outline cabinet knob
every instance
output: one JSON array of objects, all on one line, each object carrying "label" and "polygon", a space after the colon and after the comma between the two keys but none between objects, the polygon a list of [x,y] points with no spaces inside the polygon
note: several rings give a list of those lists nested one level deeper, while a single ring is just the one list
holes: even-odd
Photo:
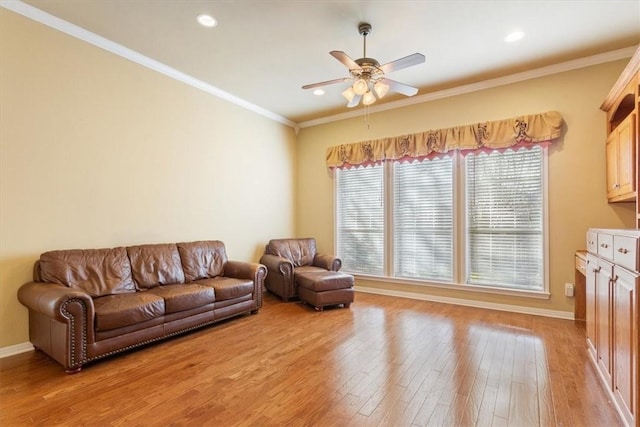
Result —
[{"label": "cabinet knob", "polygon": [[604,243],[603,243],[599,245],[603,248],[608,248],[608,245]]},{"label": "cabinet knob", "polygon": [[624,248],[619,248],[618,251],[619,253],[626,254],[628,253],[628,250]]}]

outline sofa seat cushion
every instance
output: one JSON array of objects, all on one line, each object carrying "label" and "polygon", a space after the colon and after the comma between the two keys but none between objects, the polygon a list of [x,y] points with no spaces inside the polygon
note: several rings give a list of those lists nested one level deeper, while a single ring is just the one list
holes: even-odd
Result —
[{"label": "sofa seat cushion", "polygon": [[177,284],[164,286],[160,286],[150,289],[146,293],[156,295],[164,299],[165,303],[165,313],[167,314],[191,309],[206,305],[215,302],[215,297],[214,288],[197,284],[191,283],[189,284]]},{"label": "sofa seat cushion", "polygon": [[105,296],[94,299],[95,315],[95,327],[97,331],[104,331],[119,328],[138,323],[164,315],[165,311],[165,302],[162,297],[146,292],[137,292],[133,293]]},{"label": "sofa seat cushion", "polygon": [[216,301],[221,301],[253,294],[254,284],[252,280],[244,279],[239,279],[219,276],[214,278],[200,280],[194,283],[212,287],[215,291],[215,297]]},{"label": "sofa seat cushion", "polygon": [[312,273],[327,272],[327,270],[319,267],[317,267],[310,265],[305,265],[307,266],[303,266],[294,268],[294,276],[296,276],[299,274]]}]

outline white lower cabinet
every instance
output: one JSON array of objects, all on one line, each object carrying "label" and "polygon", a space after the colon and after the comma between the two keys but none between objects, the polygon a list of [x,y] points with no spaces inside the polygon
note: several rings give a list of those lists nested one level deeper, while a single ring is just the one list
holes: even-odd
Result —
[{"label": "white lower cabinet", "polygon": [[[640,242],[640,230],[591,229],[587,234],[587,241],[590,252],[587,256],[586,303],[586,328],[588,352],[607,390],[612,397],[620,416],[626,425],[640,427],[638,385],[639,349],[638,322],[640,274],[638,270],[638,242]],[[601,242],[597,246],[588,242]]]}]

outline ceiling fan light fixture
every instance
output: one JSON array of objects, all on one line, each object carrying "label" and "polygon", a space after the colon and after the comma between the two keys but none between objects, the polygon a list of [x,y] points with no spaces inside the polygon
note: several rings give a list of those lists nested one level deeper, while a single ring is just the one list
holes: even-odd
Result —
[{"label": "ceiling fan light fixture", "polygon": [[363,95],[362,101],[364,105],[369,105],[373,104],[376,100],[376,97],[370,90]]},{"label": "ceiling fan light fixture", "polygon": [[374,90],[378,98],[382,98],[386,95],[390,88],[389,85],[386,84],[381,81],[377,81],[374,86]]},{"label": "ceiling fan light fixture", "polygon": [[361,78],[359,78],[353,85],[353,90],[355,94],[359,95],[363,95],[368,92],[369,89],[367,81]]},{"label": "ceiling fan light fixture", "polygon": [[344,52],[335,50],[329,52],[330,55],[347,67],[349,73],[349,77],[335,79],[304,85],[301,89],[310,89],[348,81],[351,85],[342,92],[343,97],[348,101],[347,107],[352,108],[358,106],[361,100],[365,107],[384,97],[390,91],[409,96],[413,96],[418,92],[418,88],[385,78],[388,73],[426,62],[425,56],[419,53],[415,53],[381,65],[376,59],[367,57],[366,44],[366,37],[371,33],[371,25],[367,23],[359,23],[358,30],[363,37],[363,56],[355,60],[350,57]]},{"label": "ceiling fan light fixture", "polygon": [[355,93],[352,87],[351,86],[346,89],[346,90],[342,92],[342,95],[346,98],[348,102],[351,102],[353,99],[355,95]]}]

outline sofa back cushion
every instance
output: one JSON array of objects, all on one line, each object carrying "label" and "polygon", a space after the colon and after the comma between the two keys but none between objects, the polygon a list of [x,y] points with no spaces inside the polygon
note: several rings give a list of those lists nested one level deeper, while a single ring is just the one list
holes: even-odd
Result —
[{"label": "sofa back cushion", "polygon": [[316,243],[314,238],[302,238],[298,239],[271,239],[267,245],[265,253],[289,259],[293,263],[294,267],[298,267],[312,264],[316,254]]},{"label": "sofa back cushion", "polygon": [[177,247],[175,244],[150,244],[148,245],[132,246],[126,248],[132,268],[132,275],[135,283],[138,289],[147,289],[162,285],[184,283],[185,279]]},{"label": "sofa back cushion", "polygon": [[39,276],[42,281],[59,284],[72,288],[81,289],[94,297],[132,292],[136,290],[132,279],[131,266],[124,247],[109,249],[61,250],[47,252],[42,254],[39,261]]},{"label": "sofa back cushion", "polygon": [[186,281],[189,282],[223,275],[224,271],[224,267],[227,261],[227,256],[224,243],[220,241],[198,241],[194,242],[177,243],[177,247],[179,252]]}]

